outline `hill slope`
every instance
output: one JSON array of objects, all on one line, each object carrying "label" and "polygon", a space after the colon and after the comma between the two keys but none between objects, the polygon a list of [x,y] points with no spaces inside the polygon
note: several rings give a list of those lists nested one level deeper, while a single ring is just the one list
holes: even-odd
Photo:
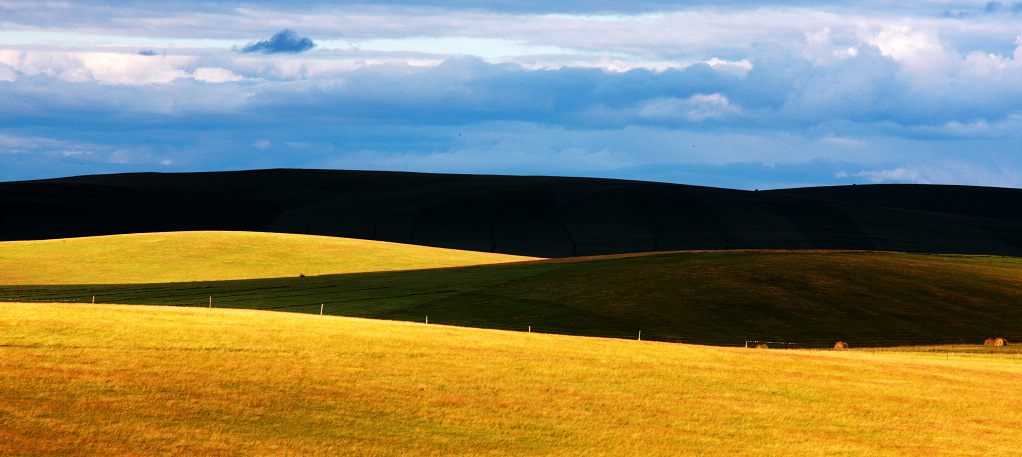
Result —
[{"label": "hill slope", "polygon": [[885,354],[765,351],[518,333],[263,312],[135,307],[0,304],[0,448],[0,455],[36,456],[125,455],[316,455],[419,456],[444,455],[730,456],[827,455],[913,456],[1014,455],[1022,438],[1022,367],[1008,358],[950,360]]},{"label": "hill slope", "polygon": [[1019,260],[1013,258],[828,251],[728,251],[675,253],[562,260],[436,270],[203,283],[139,285],[0,286],[0,301],[92,301],[110,303],[205,306],[243,308],[280,310],[327,314],[420,321],[517,330],[626,338],[650,339],[721,345],[744,345],[747,340],[778,341],[814,346],[831,346],[840,339],[854,346],[981,342],[990,336],[1022,341],[1022,281]]},{"label": "hill slope", "polygon": [[332,237],[252,232],[173,232],[118,235],[52,240],[0,242],[0,285],[28,284],[151,283],[247,279],[437,268],[523,261],[534,258]]},{"label": "hill slope", "polygon": [[[247,172],[101,175],[39,181],[0,183],[0,240],[44,239],[128,233],[198,230],[235,230],[326,235],[541,257],[562,257],[656,251],[709,249],[853,249],[1022,256],[1022,191],[1014,189],[968,188],[940,186],[859,186],[821,191],[805,190],[754,192],[646,182],[574,178],[460,175],[314,170],[260,170]],[[923,201],[956,202],[941,206],[908,204]]]}]

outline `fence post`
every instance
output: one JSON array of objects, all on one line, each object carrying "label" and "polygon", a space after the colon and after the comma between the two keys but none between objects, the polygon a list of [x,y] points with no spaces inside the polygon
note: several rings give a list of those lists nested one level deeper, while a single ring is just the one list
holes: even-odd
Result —
[{"label": "fence post", "polygon": [[325,303],[321,303],[320,315],[323,315],[323,312]]},{"label": "fence post", "polygon": [[212,304],[212,298],[210,295],[209,300],[209,307],[211,310]]},{"label": "fence post", "polygon": [[641,341],[641,330],[639,330],[638,335],[638,341]]}]

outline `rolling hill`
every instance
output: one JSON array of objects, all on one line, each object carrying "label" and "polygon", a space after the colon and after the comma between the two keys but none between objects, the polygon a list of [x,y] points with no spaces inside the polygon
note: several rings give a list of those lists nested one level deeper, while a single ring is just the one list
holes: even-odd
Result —
[{"label": "rolling hill", "polygon": [[333,237],[255,232],[195,232],[148,233],[48,240],[0,242],[0,285],[29,284],[152,283],[248,279],[437,268],[523,261],[535,258]]},{"label": "rolling hill", "polygon": [[845,249],[1022,256],[1022,190],[952,186],[894,185],[799,189],[760,192],[621,180],[520,176],[451,175],[385,172],[277,169],[240,172],[100,175],[36,181],[0,183],[0,240],[31,240],[147,232],[218,230],[314,234],[541,257],[565,257],[657,251],[749,249]]},{"label": "rolling hill", "polygon": [[1022,341],[1022,276],[1018,258],[849,251],[706,251],[564,259],[460,268],[234,281],[120,285],[38,285],[0,286],[0,301],[67,301],[136,304],[261,309],[375,318],[514,330],[637,339],[640,331],[643,339],[741,347],[748,341],[792,342],[802,347],[829,347],[841,339],[854,347],[950,343],[979,343],[992,336]]},{"label": "rolling hill", "polygon": [[1013,455],[1021,437],[1022,370],[1011,354],[949,358],[940,355],[857,352],[767,351],[493,331],[407,323],[247,311],[87,305],[0,304],[0,429],[0,454],[21,456],[136,455],[346,455],[387,456],[472,455],[718,456],[837,455],[904,456]]}]

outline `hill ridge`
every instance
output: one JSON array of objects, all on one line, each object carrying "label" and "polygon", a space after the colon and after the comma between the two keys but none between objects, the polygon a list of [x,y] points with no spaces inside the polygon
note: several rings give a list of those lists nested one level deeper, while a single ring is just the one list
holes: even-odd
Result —
[{"label": "hill ridge", "polygon": [[191,231],[112,235],[64,239],[0,242],[0,285],[57,284],[133,284],[251,279],[443,268],[535,260],[535,258],[336,237],[255,232]]},{"label": "hill ridge", "polygon": [[44,239],[130,233],[205,230],[252,231],[323,235],[540,257],[565,257],[652,251],[749,249],[845,249],[1022,256],[1022,194],[1022,190],[960,186],[904,185],[869,185],[754,191],[612,179],[534,176],[469,175],[366,171],[274,169],[245,171],[186,173],[128,173],[0,183],[0,240]]}]

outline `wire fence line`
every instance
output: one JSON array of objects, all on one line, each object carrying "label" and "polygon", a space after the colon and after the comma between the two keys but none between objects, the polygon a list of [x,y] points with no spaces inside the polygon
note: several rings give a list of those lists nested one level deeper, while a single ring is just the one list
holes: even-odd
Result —
[{"label": "wire fence line", "polygon": [[[987,338],[1001,337],[1010,342],[1022,342],[1022,332],[1003,332],[979,335],[974,332],[954,334],[922,334],[918,332],[887,332],[883,334],[849,334],[829,336],[788,337],[781,335],[722,333],[714,336],[689,333],[682,329],[666,331],[650,328],[621,329],[592,325],[565,326],[563,319],[552,325],[544,314],[495,315],[490,318],[468,319],[444,316],[447,307],[431,302],[413,301],[400,304],[403,299],[444,298],[460,291],[453,289],[414,291],[383,286],[357,287],[334,285],[305,287],[279,286],[251,287],[227,290],[213,286],[198,286],[185,289],[157,285],[146,287],[115,287],[93,292],[89,287],[78,286],[58,288],[36,287],[4,287],[0,296],[0,302],[100,303],[269,310],[317,314],[325,309],[329,315],[417,322],[487,329],[666,342],[754,348],[762,344],[768,349],[817,350],[833,350],[836,342],[845,341],[852,349],[920,346],[946,347],[946,352],[960,352],[964,344],[980,345]],[[1022,352],[1021,345],[984,348],[990,353]],[[457,306],[479,306],[505,303],[512,300],[496,300],[492,299],[461,303]],[[376,309],[359,305],[387,300],[388,306]]]}]

